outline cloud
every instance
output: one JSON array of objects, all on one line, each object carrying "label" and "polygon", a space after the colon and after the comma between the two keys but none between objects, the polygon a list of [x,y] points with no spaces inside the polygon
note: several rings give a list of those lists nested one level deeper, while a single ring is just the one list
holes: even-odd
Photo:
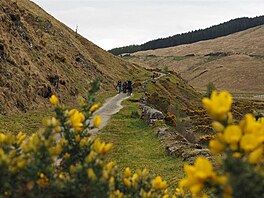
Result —
[{"label": "cloud", "polygon": [[179,33],[207,27],[239,17],[247,16],[252,17],[263,14],[264,6],[264,1],[260,0],[180,0],[116,0],[112,1],[108,0],[33,0],[49,13],[73,29],[74,29],[78,23],[79,29],[79,33],[104,49],[109,49],[116,47],[132,44],[140,44],[154,39],[173,35]]}]

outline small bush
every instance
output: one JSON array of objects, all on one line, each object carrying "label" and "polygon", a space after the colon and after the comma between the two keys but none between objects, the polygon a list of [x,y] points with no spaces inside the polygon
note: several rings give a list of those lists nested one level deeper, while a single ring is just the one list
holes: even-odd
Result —
[{"label": "small bush", "polygon": [[139,115],[138,111],[133,110],[131,113],[131,118],[140,118],[140,113]]},{"label": "small bush", "polygon": [[206,87],[206,92],[204,96],[205,97],[210,98],[213,91],[217,89],[216,88],[214,84],[215,83],[209,82]]},{"label": "small bush", "polygon": [[168,65],[164,65],[162,69],[163,72],[168,73],[169,69],[168,71]]}]

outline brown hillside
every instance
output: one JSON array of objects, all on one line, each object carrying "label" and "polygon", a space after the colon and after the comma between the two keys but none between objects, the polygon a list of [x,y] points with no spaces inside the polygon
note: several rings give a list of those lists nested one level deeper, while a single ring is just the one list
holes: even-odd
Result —
[{"label": "brown hillside", "polygon": [[264,93],[264,26],[259,26],[254,28],[227,36],[207,41],[198,42],[193,44],[183,45],[175,47],[138,52],[133,54],[127,58],[133,61],[140,62],[151,67],[157,67],[161,68],[165,65],[168,65],[170,70],[173,70],[177,72],[192,85],[200,90],[204,90],[208,82],[212,82],[220,89],[225,89],[235,93]]},{"label": "brown hillside", "polygon": [[0,114],[5,114],[13,111],[25,111],[36,108],[48,103],[47,99],[53,92],[67,102],[79,95],[87,92],[90,82],[97,77],[101,78],[102,82],[102,91],[110,90],[114,90],[114,85],[117,80],[124,80],[130,78],[134,79],[146,73],[143,69],[135,64],[129,63],[113,56],[82,37],[48,14],[35,4],[28,0],[21,0],[17,1],[7,0],[0,0],[0,102]]}]

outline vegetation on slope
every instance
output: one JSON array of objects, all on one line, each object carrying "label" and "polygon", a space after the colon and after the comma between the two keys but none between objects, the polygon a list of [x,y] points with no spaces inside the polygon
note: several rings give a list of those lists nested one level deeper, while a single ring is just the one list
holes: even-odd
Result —
[{"label": "vegetation on slope", "polygon": [[[15,135],[11,133],[0,133],[0,166],[1,170],[0,177],[1,184],[0,195],[6,197],[121,197],[208,197],[208,194],[218,197],[260,197],[264,194],[263,166],[264,118],[256,121],[252,115],[246,115],[240,123],[236,124],[233,119],[230,110],[232,103],[232,96],[227,92],[213,92],[211,98],[203,99],[203,103],[210,116],[214,121],[213,125],[217,138],[209,143],[212,154],[219,154],[220,165],[216,170],[210,161],[203,157],[198,157],[193,165],[184,164],[184,171],[186,175],[178,184],[176,190],[169,188],[170,184],[158,176],[154,177],[149,175],[147,169],[133,171],[128,167],[120,174],[118,167],[114,161],[107,161],[106,157],[112,148],[113,144],[103,142],[99,139],[92,139],[87,133],[91,128],[88,123],[93,112],[97,108],[97,104],[93,105],[94,92],[90,92],[88,99],[79,112],[75,109],[68,110],[63,107],[55,95],[51,96],[50,101],[55,107],[55,116],[45,121],[45,127],[38,132],[29,136],[23,133]],[[141,143],[138,134],[138,126],[142,126],[146,131],[146,137],[142,141],[148,143],[150,147],[157,146],[149,134],[148,128],[139,120],[129,120],[126,126],[131,133],[138,137],[128,136],[123,132],[118,130],[122,136],[130,139],[132,144],[140,142],[136,148],[132,147],[135,151],[140,152]],[[158,158],[161,153],[155,149],[154,156],[152,151],[146,148],[146,159]],[[136,109],[133,104],[122,113],[128,118],[129,112]],[[97,117],[93,123],[95,127],[99,126],[101,118]],[[129,152],[134,159],[139,156]],[[124,148],[120,145],[120,149],[127,149],[126,144]],[[114,119],[119,124],[125,124]],[[166,160],[161,162],[166,163]],[[169,171],[170,176],[172,171]]]},{"label": "vegetation on slope", "polygon": [[132,112],[138,112],[138,104],[134,102],[137,96],[133,96],[130,100],[123,102],[124,107],[119,113],[113,116],[107,126],[100,131],[100,138],[108,142],[113,143],[113,152],[109,155],[108,160],[115,160],[121,172],[128,166],[134,171],[138,168],[143,169],[145,168],[149,170],[151,174],[155,176],[159,175],[172,183],[174,182],[171,186],[175,186],[175,180],[176,181],[183,177],[182,172],[183,163],[182,159],[176,157],[168,156],[168,155],[164,147],[159,141],[154,131],[155,131],[157,127],[151,127],[146,124],[140,117],[133,117]]},{"label": "vegetation on slope", "polygon": [[264,72],[263,68],[264,58],[264,25],[263,25],[223,37],[211,40],[199,42],[191,44],[167,48],[137,52],[128,56],[124,57],[124,59],[139,63],[144,67],[154,68],[158,68],[162,69],[165,66],[179,74],[184,79],[196,89],[204,91],[208,83],[210,82],[214,83],[217,89],[223,90],[227,90],[233,93],[258,94],[263,94]]},{"label": "vegetation on slope", "polygon": [[246,17],[234,19],[205,29],[201,29],[185,33],[179,34],[165,38],[162,38],[150,41],[140,45],[132,45],[123,47],[115,48],[108,51],[116,55],[127,53],[133,53],[139,51],[151,50],[155,49],[164,48],[186,44],[194,43],[200,41],[212,39],[228,35],[237,32],[241,31],[264,24],[264,16],[257,16],[259,17],[250,18]]},{"label": "vegetation on slope", "polygon": [[136,65],[124,61],[101,49],[89,41],[82,37],[48,14],[43,10],[32,2],[28,0],[15,1],[13,0],[0,0],[0,36],[0,69],[1,73],[0,78],[0,114],[4,114],[21,111],[26,112],[30,110],[45,106],[48,98],[54,93],[59,96],[63,96],[64,102],[70,102],[78,95],[84,95],[90,87],[90,82],[96,78],[100,78],[103,83],[102,91],[109,91],[113,90],[117,80],[135,79],[139,76],[144,76],[145,71]]}]

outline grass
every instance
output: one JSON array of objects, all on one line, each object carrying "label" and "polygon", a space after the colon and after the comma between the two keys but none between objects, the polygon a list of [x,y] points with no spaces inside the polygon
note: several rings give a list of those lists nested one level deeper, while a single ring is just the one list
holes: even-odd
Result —
[{"label": "grass", "polygon": [[173,59],[175,61],[181,61],[189,57],[181,56],[174,56]]},{"label": "grass", "polygon": [[159,141],[154,132],[155,128],[153,127],[149,127],[144,121],[139,118],[131,118],[131,111],[137,111],[137,103],[133,103],[129,101],[124,102],[125,107],[118,113],[112,116],[107,126],[101,130],[100,138],[108,142],[112,142],[114,146],[113,150],[108,159],[116,161],[120,171],[122,171],[129,166],[133,171],[137,168],[141,169],[146,168],[149,170],[152,175],[160,175],[170,183],[179,179],[183,177],[182,169],[183,163],[181,159],[176,157],[172,157],[167,154],[164,146]]},{"label": "grass", "polygon": [[21,131],[27,133],[27,134],[31,134],[37,131],[41,126],[42,121],[45,117],[49,117],[52,116],[52,111],[51,109],[49,110],[44,110],[32,111],[25,113],[21,113],[6,115],[0,115],[0,132],[12,132],[17,133]]},{"label": "grass", "polygon": [[[31,111],[29,111],[25,113],[22,112],[14,113],[6,115],[1,115],[0,113],[0,132],[12,132],[16,134],[21,131],[22,132],[29,134],[35,133],[42,126],[42,122],[44,118],[53,116],[54,115],[53,111],[53,107],[49,107],[45,109],[43,108],[37,110]],[[109,91],[107,92],[99,92],[96,96],[96,101],[101,103],[102,105],[106,99],[114,95],[114,91]],[[67,109],[75,108],[79,108],[77,97],[76,96],[76,100],[74,100],[66,104]]]}]

